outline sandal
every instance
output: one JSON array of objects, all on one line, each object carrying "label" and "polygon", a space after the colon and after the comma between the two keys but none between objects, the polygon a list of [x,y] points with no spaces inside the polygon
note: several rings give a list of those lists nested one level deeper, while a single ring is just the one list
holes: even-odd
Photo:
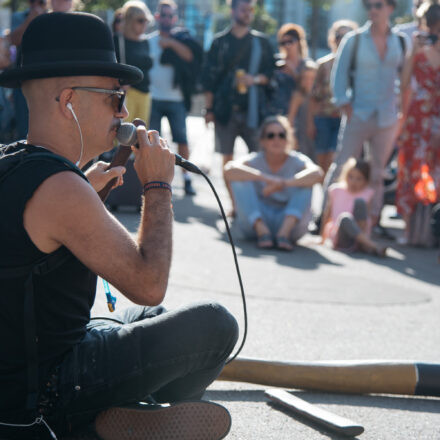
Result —
[{"label": "sandal", "polygon": [[274,243],[272,237],[268,232],[267,234],[263,234],[257,237],[257,247],[263,249],[269,249],[273,247],[274,245]]},{"label": "sandal", "polygon": [[294,247],[292,243],[288,238],[284,237],[277,237],[276,242],[277,240],[277,249],[290,252],[291,251],[293,251]]}]

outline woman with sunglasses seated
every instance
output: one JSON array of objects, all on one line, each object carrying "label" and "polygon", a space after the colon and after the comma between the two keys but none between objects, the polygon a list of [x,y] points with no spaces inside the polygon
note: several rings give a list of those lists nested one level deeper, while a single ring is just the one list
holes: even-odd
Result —
[{"label": "woman with sunglasses seated", "polygon": [[293,250],[293,244],[307,232],[307,227],[311,217],[311,204],[312,186],[320,181],[323,175],[322,170],[304,155],[292,150],[293,144],[293,133],[287,118],[280,116],[271,116],[264,120],[260,129],[260,139],[261,151],[257,153],[252,153],[240,160],[229,162],[225,167],[225,180],[231,184],[237,213],[236,222],[247,239],[257,239],[257,246],[261,248],[271,248],[275,246],[279,249],[289,251]]}]

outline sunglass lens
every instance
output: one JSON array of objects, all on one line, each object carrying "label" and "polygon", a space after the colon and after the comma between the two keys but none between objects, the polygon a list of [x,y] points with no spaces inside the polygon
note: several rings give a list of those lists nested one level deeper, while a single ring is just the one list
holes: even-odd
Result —
[{"label": "sunglass lens", "polygon": [[280,139],[284,139],[286,138],[286,134],[284,132],[276,133],[270,132],[266,134],[266,138],[271,140],[275,138],[275,137],[279,137]]},{"label": "sunglass lens", "polygon": [[124,103],[125,99],[125,92],[122,94],[114,94],[113,97],[113,105],[115,109],[116,109],[118,113],[121,113]]}]

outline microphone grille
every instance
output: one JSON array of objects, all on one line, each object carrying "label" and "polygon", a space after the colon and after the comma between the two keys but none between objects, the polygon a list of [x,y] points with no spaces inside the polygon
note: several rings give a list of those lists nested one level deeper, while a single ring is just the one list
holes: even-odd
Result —
[{"label": "microphone grille", "polygon": [[137,137],[136,128],[133,124],[125,122],[121,124],[117,131],[116,137],[120,144],[123,145],[128,146],[135,145],[137,142]]}]

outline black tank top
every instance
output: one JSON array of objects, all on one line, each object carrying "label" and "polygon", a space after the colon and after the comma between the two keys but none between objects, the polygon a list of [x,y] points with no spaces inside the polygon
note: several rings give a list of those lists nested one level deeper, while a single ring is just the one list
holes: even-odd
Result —
[{"label": "black tank top", "polygon": [[[44,381],[48,374],[61,360],[64,354],[68,351],[84,337],[90,317],[90,310],[94,302],[96,286],[96,276],[65,248],[67,259],[54,270],[44,275],[34,275],[33,279],[36,327],[40,384]],[[40,251],[32,242],[23,225],[23,215],[26,204],[43,181],[55,173],[73,170],[69,165],[50,158],[43,158],[24,162],[2,180],[0,174],[0,268],[14,268],[32,264],[48,255]],[[20,276],[13,278],[0,278],[0,413],[24,409],[27,390],[25,337],[24,326],[24,285],[27,277]],[[5,157],[0,150],[0,164],[7,155],[16,153],[24,148],[31,154],[42,149],[17,142],[7,147]]]}]

